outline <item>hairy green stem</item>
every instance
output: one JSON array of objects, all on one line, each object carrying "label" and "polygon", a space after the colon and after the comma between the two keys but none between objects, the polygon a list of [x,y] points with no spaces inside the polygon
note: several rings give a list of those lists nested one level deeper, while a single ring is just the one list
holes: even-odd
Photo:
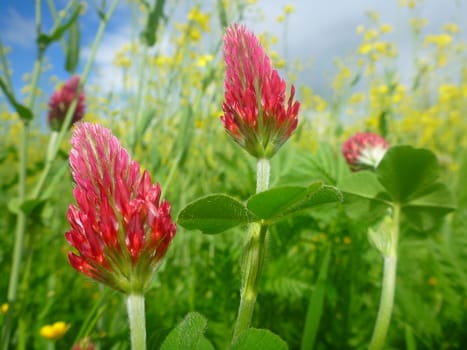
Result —
[{"label": "hairy green stem", "polygon": [[395,204],[393,218],[394,225],[391,231],[390,244],[388,254],[384,255],[384,266],[383,273],[382,288],[379,308],[375,325],[371,341],[370,340],[369,350],[379,350],[383,348],[385,342],[391,319],[393,308],[396,283],[397,257],[397,252],[400,224],[400,204]]},{"label": "hairy green stem", "polygon": [[129,294],[127,297],[127,309],[129,320],[130,329],[131,347],[132,350],[146,350],[146,336],[145,313],[144,296],[140,294]]},{"label": "hairy green stem", "polygon": [[[240,296],[240,301],[237,318],[234,329],[232,342],[244,331],[249,328],[252,318],[258,292],[258,284],[265,257],[266,243],[267,225],[260,223],[253,223],[249,225],[247,241],[243,252],[242,271],[242,282]],[[269,159],[259,159],[257,163],[257,177],[256,192],[258,193],[266,190],[269,186],[270,164]]]}]

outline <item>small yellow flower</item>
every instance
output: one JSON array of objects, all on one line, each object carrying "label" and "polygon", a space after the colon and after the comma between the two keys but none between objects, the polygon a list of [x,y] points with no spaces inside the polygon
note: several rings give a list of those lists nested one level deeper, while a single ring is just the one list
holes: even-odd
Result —
[{"label": "small yellow flower", "polygon": [[204,67],[210,62],[213,60],[213,56],[209,54],[207,54],[199,56],[197,63],[198,66],[200,67]]},{"label": "small yellow flower", "polygon": [[279,23],[280,23],[284,22],[285,18],[284,15],[279,15],[276,17],[276,21]]},{"label": "small yellow flower", "polygon": [[365,30],[365,27],[364,26],[360,24],[360,25],[357,26],[356,31],[358,34],[362,34]]},{"label": "small yellow flower", "polygon": [[448,34],[440,34],[438,35],[427,35],[425,39],[425,44],[434,44],[439,47],[445,47],[452,43],[452,38],[453,37]]},{"label": "small yellow flower", "polygon": [[459,33],[460,30],[458,25],[453,23],[448,23],[443,26],[443,30],[450,34],[455,34]]},{"label": "small yellow flower", "polygon": [[359,93],[355,93],[350,97],[349,102],[354,105],[363,102],[365,99],[365,94],[362,92],[357,92]]},{"label": "small yellow flower", "polygon": [[389,89],[387,85],[383,84],[378,87],[378,93],[382,95],[387,94]]},{"label": "small yellow flower", "polygon": [[288,4],[284,6],[284,10],[285,14],[290,14],[294,12],[295,10],[294,6],[290,4]]},{"label": "small yellow flower", "polygon": [[365,55],[372,51],[373,49],[373,44],[369,43],[364,43],[359,47],[358,51],[360,54]]},{"label": "small yellow flower", "polygon": [[346,245],[350,245],[352,241],[350,237],[346,236],[343,238],[343,243]]},{"label": "small yellow flower", "polygon": [[420,33],[421,30],[428,24],[428,20],[425,18],[411,18],[409,21],[409,22],[415,33]]},{"label": "small yellow flower", "polygon": [[364,38],[367,42],[368,41],[372,40],[379,36],[379,32],[377,30],[373,29],[368,29],[370,30],[367,30],[364,36]]},{"label": "small yellow flower", "polygon": [[46,325],[40,328],[40,335],[44,338],[50,340],[55,340],[59,339],[64,336],[66,332],[67,332],[71,325],[66,323],[62,321],[58,321],[51,325]]},{"label": "small yellow flower", "polygon": [[0,312],[4,314],[6,314],[8,311],[9,307],[8,303],[5,303],[1,305],[0,308]]},{"label": "small yellow flower", "polygon": [[381,31],[381,33],[389,33],[393,31],[393,27],[389,24],[383,24],[380,29]]},{"label": "small yellow flower", "polygon": [[433,276],[429,278],[427,282],[428,282],[429,285],[433,286],[437,285],[438,281],[436,278],[437,277],[433,277]]}]

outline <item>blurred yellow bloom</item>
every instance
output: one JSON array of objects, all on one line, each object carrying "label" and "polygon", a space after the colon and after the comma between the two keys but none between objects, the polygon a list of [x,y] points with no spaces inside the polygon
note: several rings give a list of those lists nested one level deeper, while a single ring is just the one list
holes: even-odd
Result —
[{"label": "blurred yellow bloom", "polygon": [[377,89],[377,92],[382,95],[387,94],[389,89],[388,90],[388,86],[384,84],[380,85]]},{"label": "blurred yellow bloom", "polygon": [[365,30],[365,27],[364,26],[360,24],[360,25],[357,26],[356,31],[358,34],[362,34]]},{"label": "blurred yellow bloom", "polygon": [[285,18],[285,16],[283,15],[279,15],[276,17],[276,21],[280,23],[284,22]]},{"label": "blurred yellow bloom", "polygon": [[71,325],[66,323],[62,321],[58,321],[51,325],[46,325],[40,328],[40,335],[44,338],[50,340],[55,340],[59,339],[64,336],[65,333],[67,332]]},{"label": "blurred yellow bloom", "polygon": [[364,40],[368,41],[372,40],[377,37],[379,36],[379,32],[377,30],[373,29],[370,29],[366,31],[364,36]]},{"label": "blurred yellow bloom", "polygon": [[350,237],[346,236],[343,238],[343,243],[346,245],[350,245],[352,241]]},{"label": "blurred yellow bloom", "polygon": [[204,67],[210,62],[213,60],[213,56],[209,54],[205,54],[207,55],[203,55],[199,56],[197,63],[198,66],[200,67]]},{"label": "blurred yellow bloom", "polygon": [[129,68],[131,65],[131,61],[127,56],[117,53],[115,57],[113,62],[115,66],[125,68]]},{"label": "blurred yellow bloom", "polygon": [[428,282],[429,285],[434,286],[438,284],[438,279],[437,281],[436,277],[430,277],[427,282]]},{"label": "blurred yellow bloom", "polygon": [[439,47],[445,47],[452,43],[452,36],[448,34],[439,34],[437,35],[427,35],[425,38],[425,44],[434,44]]},{"label": "blurred yellow bloom", "polygon": [[380,17],[379,13],[375,11],[367,11],[366,14],[368,16],[375,22],[378,22],[379,21],[379,17]]},{"label": "blurred yellow bloom", "polygon": [[326,110],[327,106],[327,102],[321,96],[317,95],[316,95],[314,96],[313,97],[313,101],[314,109],[318,112],[322,112]]},{"label": "blurred yellow bloom", "polygon": [[389,33],[393,31],[393,27],[389,24],[383,24],[380,29],[381,33]]},{"label": "blurred yellow bloom", "polygon": [[191,29],[188,34],[189,34],[190,39],[196,42],[200,40],[201,38],[201,32],[198,30],[194,28],[191,28]]},{"label": "blurred yellow bloom", "polygon": [[443,84],[438,87],[439,100],[442,102],[446,102],[456,98],[460,96],[460,92],[458,86],[450,84]]},{"label": "blurred yellow bloom", "polygon": [[7,313],[9,308],[9,304],[7,303],[5,303],[1,305],[0,308],[0,312],[4,314],[6,314]]},{"label": "blurred yellow bloom", "polygon": [[204,32],[209,32],[210,30],[209,18],[209,14],[201,12],[198,6],[195,6],[195,7],[191,9],[187,16],[188,20],[189,20],[198,24]]},{"label": "blurred yellow bloom", "polygon": [[359,47],[358,52],[363,55],[367,54],[373,50],[373,44],[369,43],[364,43]]},{"label": "blurred yellow bloom", "polygon": [[415,33],[419,33],[428,23],[428,20],[425,18],[412,18],[408,21]]},{"label": "blurred yellow bloom", "polygon": [[416,7],[416,1],[414,0],[399,0],[399,6],[403,7],[407,7],[412,9]]},{"label": "blurred yellow bloom", "polygon": [[295,10],[294,6],[290,4],[288,4],[284,6],[284,10],[285,14],[290,14],[294,12]]},{"label": "blurred yellow bloom", "polygon": [[447,59],[448,59],[447,55],[443,54],[438,54],[437,57],[437,65],[440,67],[444,67],[447,63]]},{"label": "blurred yellow bloom", "polygon": [[172,61],[172,58],[168,56],[165,56],[161,55],[159,56],[158,56],[154,59],[154,63],[159,66],[162,66],[168,64]]},{"label": "blurred yellow bloom", "polygon": [[448,23],[443,26],[443,30],[451,34],[455,34],[459,33],[460,30],[458,25],[453,23]]},{"label": "blurred yellow bloom", "polygon": [[364,101],[365,99],[365,93],[361,92],[357,92],[359,93],[355,93],[350,97],[349,102],[352,104],[358,104]]}]

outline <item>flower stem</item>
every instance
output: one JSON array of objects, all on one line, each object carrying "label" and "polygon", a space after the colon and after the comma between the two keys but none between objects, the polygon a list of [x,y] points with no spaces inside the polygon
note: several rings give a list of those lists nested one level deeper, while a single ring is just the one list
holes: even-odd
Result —
[{"label": "flower stem", "polygon": [[61,144],[68,130],[74,113],[78,104],[78,101],[81,90],[87,80],[89,74],[93,64],[94,63],[98,48],[109,20],[113,14],[120,0],[114,0],[111,4],[105,16],[101,17],[101,21],[92,45],[91,52],[80,79],[80,86],[76,94],[75,98],[72,102],[66,114],[65,119],[58,134],[49,139],[49,143],[45,166],[42,171],[40,178],[36,185],[32,194],[32,198],[39,198],[44,188],[49,173],[52,168],[53,161],[58,153]]},{"label": "flower stem", "polygon": [[[232,342],[242,333],[249,328],[251,321],[258,291],[258,283],[264,261],[266,247],[265,243],[266,241],[267,225],[260,223],[253,223],[249,225],[247,241],[243,252],[242,271],[242,283],[240,295],[240,301],[237,319],[235,324]],[[259,159],[257,163],[257,178],[256,193],[261,192],[269,188],[270,163],[268,159]]]},{"label": "flower stem", "polygon": [[131,349],[134,350],[146,350],[146,334],[145,317],[145,313],[144,296],[140,294],[129,294],[127,297],[127,309],[129,320],[130,327]]},{"label": "flower stem", "polygon": [[[16,224],[15,240],[12,261],[12,267],[10,273],[7,298],[9,306],[9,310],[6,316],[2,329],[1,345],[3,349],[8,349],[13,322],[13,318],[15,313],[19,279],[21,267],[21,261],[24,243],[27,215],[20,209],[18,209]],[[19,175],[18,190],[18,203],[22,204],[26,198],[27,157],[29,130],[29,121],[23,120],[21,134],[19,142],[19,167],[18,171]],[[42,65],[43,57],[39,50],[34,66],[31,84],[32,89],[28,101],[28,108],[32,111],[34,110],[35,100],[37,92],[37,88]],[[40,0],[36,0],[36,26],[39,34],[41,23]]]},{"label": "flower stem", "polygon": [[390,239],[391,245],[388,254],[384,256],[383,282],[382,287],[379,309],[371,341],[370,340],[369,350],[379,350],[383,348],[386,338],[393,310],[396,281],[397,259],[397,250],[400,225],[400,205],[396,204],[394,207],[394,215],[393,219],[394,223]]}]

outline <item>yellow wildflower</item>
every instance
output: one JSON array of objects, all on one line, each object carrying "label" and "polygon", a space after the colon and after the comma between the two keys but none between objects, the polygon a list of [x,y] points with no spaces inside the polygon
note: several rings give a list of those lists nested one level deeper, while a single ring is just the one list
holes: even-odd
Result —
[{"label": "yellow wildflower", "polygon": [[364,26],[360,24],[360,25],[357,26],[356,31],[358,34],[362,34],[365,30],[365,27]]},{"label": "yellow wildflower", "polygon": [[393,27],[389,24],[383,24],[380,29],[381,33],[389,33],[393,31]]},{"label": "yellow wildflower", "polygon": [[427,35],[425,39],[425,44],[434,44],[439,47],[445,47],[452,43],[452,38],[453,37],[448,34],[439,34],[437,35]]},{"label": "yellow wildflower", "polygon": [[388,93],[388,89],[389,90],[387,85],[383,84],[379,86],[377,90],[379,94],[384,95]]},{"label": "yellow wildflower", "polygon": [[358,52],[363,55],[367,54],[373,50],[373,44],[369,43],[364,43],[359,47]]},{"label": "yellow wildflower", "polygon": [[5,303],[1,305],[0,308],[0,312],[4,314],[6,314],[7,313],[9,308],[9,304],[7,303]]},{"label": "yellow wildflower", "polygon": [[373,40],[375,38],[379,36],[379,32],[377,30],[373,29],[368,29],[370,30],[367,30],[364,36],[364,39],[367,41]]},{"label": "yellow wildflower", "polygon": [[59,339],[64,336],[66,332],[67,332],[71,325],[66,323],[62,321],[58,321],[51,325],[46,325],[40,328],[40,335],[44,338],[50,340],[55,340]]},{"label": "yellow wildflower", "polygon": [[428,281],[427,281],[429,285],[433,286],[437,285],[438,281],[437,281],[436,277],[433,277],[433,276],[429,278]]},{"label": "yellow wildflower", "polygon": [[365,99],[365,94],[362,92],[357,92],[359,93],[355,93],[350,97],[349,102],[352,104],[358,104],[364,101]]},{"label": "yellow wildflower", "polygon": [[455,34],[459,33],[460,30],[458,25],[453,23],[448,23],[443,26],[443,30],[450,34]]},{"label": "yellow wildflower", "polygon": [[213,56],[209,54],[207,54],[199,56],[197,63],[198,66],[200,67],[204,67],[210,62],[213,60]]},{"label": "yellow wildflower", "polygon": [[188,20],[189,20],[198,24],[204,32],[209,32],[210,30],[209,18],[209,14],[201,12],[198,6],[195,6],[195,7],[191,9],[187,16]]},{"label": "yellow wildflower", "polygon": [[276,21],[279,23],[280,23],[284,22],[285,18],[284,15],[279,15],[276,17]]},{"label": "yellow wildflower", "polygon": [[409,22],[415,33],[419,33],[428,23],[428,20],[424,18],[411,18],[409,21]]},{"label": "yellow wildflower", "polygon": [[288,4],[284,6],[284,10],[285,14],[290,14],[294,12],[295,10],[294,6],[290,4]]}]

